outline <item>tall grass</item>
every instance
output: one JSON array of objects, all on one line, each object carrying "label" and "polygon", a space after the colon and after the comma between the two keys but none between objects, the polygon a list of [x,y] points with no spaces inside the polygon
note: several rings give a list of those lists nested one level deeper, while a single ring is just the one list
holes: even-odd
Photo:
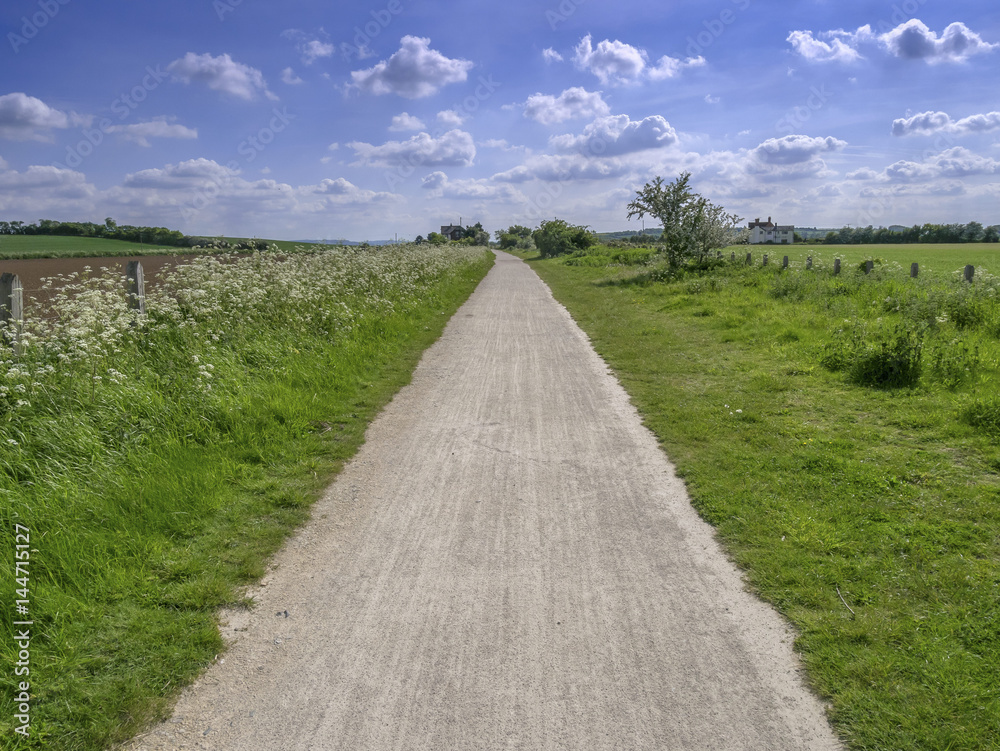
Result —
[{"label": "tall grass", "polygon": [[[309,502],[360,443],[366,423],[408,378],[419,356],[490,267],[491,257],[482,249],[404,246],[370,251],[343,250],[297,254],[281,259],[269,255],[206,257],[177,268],[148,298],[145,316],[127,308],[124,279],[108,271],[50,281],[60,291],[44,309],[27,304],[19,355],[7,347],[0,358],[0,534],[3,551],[13,551],[14,523],[29,526],[32,535],[31,582],[31,737],[17,748],[99,749],[124,738],[165,711],[167,698],[221,651],[213,614],[220,605],[239,602],[239,587],[262,575],[265,559],[308,513]],[[0,614],[4,665],[11,666],[13,608],[12,557],[4,554]],[[0,745],[15,748],[12,669],[0,674]]]}]

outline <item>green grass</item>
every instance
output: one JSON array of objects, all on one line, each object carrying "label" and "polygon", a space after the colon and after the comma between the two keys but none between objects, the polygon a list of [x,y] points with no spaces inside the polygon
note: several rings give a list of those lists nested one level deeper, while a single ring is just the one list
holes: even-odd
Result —
[{"label": "green grass", "polygon": [[733,251],[740,257],[745,257],[746,252],[752,252],[754,261],[759,263],[763,253],[769,254],[770,263],[780,263],[783,256],[788,254],[791,264],[803,266],[807,257],[812,256],[816,262],[823,262],[831,266],[834,258],[841,258],[843,266],[856,265],[868,259],[879,259],[900,265],[908,275],[911,263],[917,262],[922,270],[949,273],[963,269],[968,264],[1000,275],[1000,243],[942,244],[831,245],[802,243],[792,246],[770,245],[734,246],[723,251],[727,259]]},{"label": "green grass", "polygon": [[[670,282],[636,283],[642,269],[588,268],[532,258],[530,262],[577,321],[616,374],[685,481],[696,509],[711,524],[754,590],[784,613],[798,629],[797,645],[816,691],[830,702],[833,724],[852,749],[1000,749],[1000,420],[1000,315],[990,279],[970,293],[947,273],[962,263],[946,260],[940,276],[924,275],[918,283],[887,267],[868,277],[848,269],[837,279],[827,271],[777,271],[725,266]],[[858,347],[890,340],[899,327],[922,341],[922,366],[915,387],[860,386],[849,367]],[[943,256],[972,250],[907,246],[902,250]],[[971,305],[979,312],[968,317],[944,314]]]},{"label": "green grass", "polygon": [[[13,551],[15,522],[31,530],[31,736],[23,742],[14,733],[14,675],[12,555],[4,556],[0,608],[4,670],[0,676],[0,744],[1,748],[95,751],[123,741],[149,723],[168,715],[173,696],[223,650],[215,615],[220,606],[242,604],[241,588],[262,576],[267,559],[309,514],[310,504],[362,442],[366,425],[410,376],[420,356],[489,269],[493,259],[481,249],[403,250],[337,253],[329,264],[302,253],[286,260],[260,258],[194,267],[148,302],[154,310],[146,321],[130,322],[113,293],[87,298],[86,309],[98,308],[95,338],[87,339],[78,315],[63,330],[54,325],[19,358],[6,359],[6,385],[0,386],[0,536],[5,551]],[[116,278],[105,287],[93,281],[81,294],[118,289]]]},{"label": "green grass", "polygon": [[77,257],[124,256],[172,253],[192,253],[191,248],[179,248],[175,246],[164,246],[133,243],[104,238],[89,238],[58,236],[30,235],[0,235],[0,259],[11,259]]}]

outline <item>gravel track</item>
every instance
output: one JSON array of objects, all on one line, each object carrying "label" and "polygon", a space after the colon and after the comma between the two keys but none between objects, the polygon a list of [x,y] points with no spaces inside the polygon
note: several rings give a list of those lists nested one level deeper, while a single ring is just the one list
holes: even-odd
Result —
[{"label": "gravel track", "polygon": [[251,592],[258,605],[252,612],[224,612],[223,632],[234,640],[227,654],[182,695],[172,717],[132,743],[134,750],[211,749],[218,751],[449,749],[840,749],[819,702],[806,689],[792,647],[793,635],[776,612],[745,592],[739,573],[722,554],[712,531],[691,508],[683,485],[621,388],[565,310],[524,262],[499,252],[496,265],[423,358],[412,380],[370,426],[365,444],[313,509],[313,519],[280,551],[262,585]]}]

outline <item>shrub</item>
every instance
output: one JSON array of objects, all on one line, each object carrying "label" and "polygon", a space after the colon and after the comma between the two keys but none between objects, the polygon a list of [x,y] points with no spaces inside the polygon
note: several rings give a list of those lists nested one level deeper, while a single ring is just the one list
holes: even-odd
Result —
[{"label": "shrub", "polygon": [[538,229],[534,230],[532,237],[536,246],[543,257],[551,257],[571,253],[577,250],[585,249],[597,243],[596,235],[585,226],[578,226],[568,225],[564,220],[554,219],[549,221],[543,221]]},{"label": "shrub", "polygon": [[992,397],[987,399],[977,399],[970,403],[962,410],[961,415],[962,420],[971,426],[981,431],[995,436],[1000,435],[1000,398]]},{"label": "shrub", "polygon": [[949,389],[954,389],[973,378],[977,371],[980,364],[979,350],[975,345],[971,346],[961,339],[956,338],[949,341],[938,341],[928,346],[926,358],[929,372],[933,379]]},{"label": "shrub", "polygon": [[899,324],[890,329],[871,329],[861,324],[857,324],[839,331],[834,335],[834,340],[823,348],[821,363],[830,370],[845,371],[849,379],[857,384],[877,388],[896,388],[916,386],[920,378],[922,366],[923,331]]}]

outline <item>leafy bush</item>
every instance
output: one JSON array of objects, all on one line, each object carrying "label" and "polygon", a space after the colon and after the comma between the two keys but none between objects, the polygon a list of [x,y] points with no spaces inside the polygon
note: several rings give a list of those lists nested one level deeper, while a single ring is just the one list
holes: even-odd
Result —
[{"label": "leafy bush", "polygon": [[948,341],[937,341],[928,346],[926,358],[929,372],[933,379],[950,389],[954,389],[973,378],[978,370],[980,363],[979,348],[958,338]]},{"label": "leafy bush", "polygon": [[531,234],[536,246],[543,257],[551,257],[571,253],[577,250],[589,248],[597,243],[596,235],[585,226],[568,225],[564,220],[555,219],[541,222],[540,227]]},{"label": "leafy bush", "polygon": [[859,385],[882,388],[916,387],[922,373],[923,331],[900,324],[890,329],[872,329],[862,324],[857,324],[851,328],[838,331],[833,342],[824,347],[820,362],[829,369],[846,372],[850,380]]},{"label": "leafy bush", "polygon": [[973,427],[983,432],[993,435],[1000,435],[1000,398],[993,397],[986,399],[977,399],[966,406],[961,413],[962,420]]}]

